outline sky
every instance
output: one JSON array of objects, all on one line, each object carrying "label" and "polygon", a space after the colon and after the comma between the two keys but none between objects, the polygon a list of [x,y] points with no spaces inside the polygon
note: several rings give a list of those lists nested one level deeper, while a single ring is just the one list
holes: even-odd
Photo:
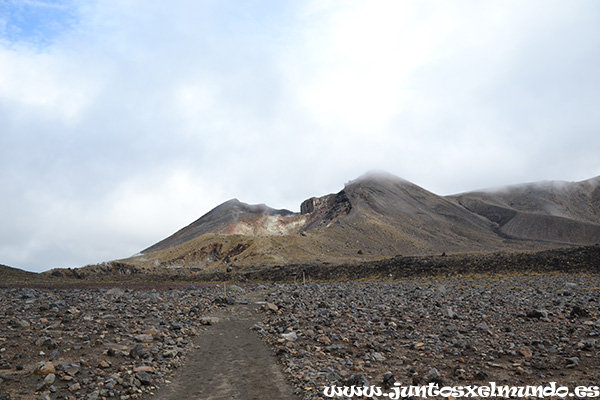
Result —
[{"label": "sky", "polygon": [[298,211],[302,200],[340,191],[346,183],[371,170],[387,171],[440,195],[540,180],[580,181],[600,175],[600,4],[595,0],[412,1],[348,0],[289,1],[131,0],[0,0],[0,264],[36,271],[79,266],[128,257],[166,237],[229,199]]}]

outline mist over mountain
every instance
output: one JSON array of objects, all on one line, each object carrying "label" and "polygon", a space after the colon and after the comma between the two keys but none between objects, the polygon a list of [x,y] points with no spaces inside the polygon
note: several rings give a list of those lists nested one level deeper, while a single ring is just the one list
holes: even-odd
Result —
[{"label": "mist over mountain", "polygon": [[310,262],[339,263],[372,260],[399,255],[425,255],[506,251],[538,250],[556,247],[600,243],[600,177],[580,182],[538,182],[470,192],[447,196],[440,196],[404,179],[385,173],[369,173],[347,183],[340,192],[307,199],[300,206],[300,212],[273,209],[265,205],[249,205],[234,199],[221,204],[197,220],[126,261],[140,266],[209,269],[225,266],[239,267],[281,265]]}]

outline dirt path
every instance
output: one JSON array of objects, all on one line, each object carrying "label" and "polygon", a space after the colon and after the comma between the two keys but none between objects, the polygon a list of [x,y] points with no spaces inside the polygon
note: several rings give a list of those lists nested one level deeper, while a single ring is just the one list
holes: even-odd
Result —
[{"label": "dirt path", "polygon": [[248,400],[261,399],[298,400],[293,388],[287,381],[271,352],[251,328],[260,318],[259,304],[254,303],[260,298],[254,293],[249,299],[248,305],[238,304],[228,307],[217,314],[220,320],[201,333],[195,351],[189,354],[185,365],[177,371],[169,384],[156,393],[156,398],[167,400]]}]

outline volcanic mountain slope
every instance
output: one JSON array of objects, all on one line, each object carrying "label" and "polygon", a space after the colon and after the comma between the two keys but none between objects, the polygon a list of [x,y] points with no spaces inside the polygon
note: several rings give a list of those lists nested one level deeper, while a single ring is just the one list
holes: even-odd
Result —
[{"label": "volcanic mountain slope", "polygon": [[449,197],[468,210],[484,217],[490,221],[495,232],[502,236],[514,239],[545,241],[560,244],[591,244],[600,243],[600,176],[584,181],[571,183],[560,181],[540,182],[509,186],[504,188],[464,193]]},{"label": "volcanic mountain slope", "polygon": [[219,206],[188,226],[126,261],[133,264],[152,268],[169,267],[188,267],[208,270],[228,265],[240,267],[320,262],[337,263],[369,260],[398,255],[426,255],[443,253],[488,252],[502,250],[534,250],[571,244],[592,244],[600,242],[600,177],[577,183],[538,183],[512,186],[499,190],[479,191],[443,197],[430,192],[410,182],[389,174],[368,174],[346,184],[340,193],[310,198],[301,204],[300,213],[273,209],[263,205],[248,205],[233,199]]},{"label": "volcanic mountain slope", "polygon": [[142,251],[142,253],[149,253],[172,247],[186,242],[207,233],[238,234],[256,236],[274,234],[285,234],[292,230],[296,221],[293,212],[286,210],[275,210],[263,204],[259,205],[250,205],[243,203],[236,199],[232,199],[220,205],[189,225],[165,239]]}]

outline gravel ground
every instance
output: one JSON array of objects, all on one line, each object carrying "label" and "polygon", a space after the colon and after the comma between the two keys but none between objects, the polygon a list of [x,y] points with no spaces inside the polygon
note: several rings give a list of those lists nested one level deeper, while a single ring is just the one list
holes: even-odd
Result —
[{"label": "gravel ground", "polygon": [[545,384],[551,382],[573,388],[580,385],[592,386],[600,384],[600,361],[598,336],[600,332],[600,278],[596,275],[549,274],[545,275],[494,275],[397,281],[390,283],[337,283],[296,285],[278,285],[266,299],[273,304],[260,327],[255,327],[275,350],[284,369],[305,399],[323,399],[323,387],[331,385],[371,384],[383,387],[394,383],[423,385],[433,382],[443,385],[484,385],[490,382],[516,386]]},{"label": "gravel ground", "polygon": [[199,334],[212,328],[209,316],[247,298],[264,299],[262,319],[251,328],[271,349],[301,399],[321,399],[324,386],[350,384],[389,385],[393,383],[459,385],[496,383],[510,385],[533,385],[555,382],[563,386],[596,385],[600,382],[600,359],[598,337],[600,330],[600,277],[593,274],[532,274],[469,276],[409,279],[386,282],[275,284],[244,287],[231,286],[225,298],[222,287],[180,288],[172,290],[128,289],[40,289],[22,288],[0,289],[0,399],[151,399],[159,389],[184,371],[186,355],[196,350]]},{"label": "gravel ground", "polygon": [[0,316],[2,323],[0,330],[0,399],[100,399],[105,398],[128,399],[150,398],[155,390],[168,382],[166,377],[182,365],[184,357],[193,347],[194,339],[202,329],[208,329],[206,317],[218,307],[226,305],[222,287],[213,288],[165,290],[99,289],[0,289]]}]

